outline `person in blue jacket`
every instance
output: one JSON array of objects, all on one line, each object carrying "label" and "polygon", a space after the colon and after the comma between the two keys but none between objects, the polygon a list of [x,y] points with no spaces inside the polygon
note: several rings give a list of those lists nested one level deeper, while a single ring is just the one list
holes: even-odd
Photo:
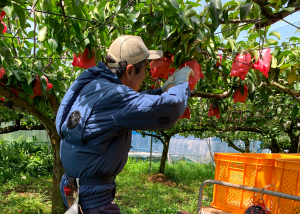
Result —
[{"label": "person in blue jacket", "polygon": [[64,203],[68,206],[64,190],[65,186],[70,183],[74,183],[74,178],[79,178],[79,203],[84,214],[105,213],[121,213],[118,207],[113,201],[116,189],[115,178],[123,169],[127,161],[132,139],[132,130],[166,129],[172,126],[182,115],[187,105],[190,94],[188,83],[189,76],[194,74],[190,67],[184,67],[173,74],[160,89],[137,92],[142,82],[146,77],[146,71],[148,59],[159,59],[162,55],[162,51],[149,51],[139,36],[123,35],[118,38],[111,44],[106,57],[106,65],[100,61],[97,66],[84,70],[73,83],[65,95],[58,110],[56,121],[57,130],[61,138],[61,145],[60,156],[65,172],[60,185]]}]

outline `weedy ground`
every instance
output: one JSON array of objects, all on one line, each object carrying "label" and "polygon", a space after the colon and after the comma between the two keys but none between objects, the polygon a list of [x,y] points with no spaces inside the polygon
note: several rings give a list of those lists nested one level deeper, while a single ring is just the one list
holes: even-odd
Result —
[{"label": "weedy ground", "polygon": [[[159,162],[152,162],[151,173],[149,175],[149,162],[130,158],[127,163],[124,169],[116,178],[117,188],[117,192],[115,200],[121,209],[121,213],[175,213],[180,210],[196,213],[198,201],[199,188],[202,182],[205,180],[214,178],[214,169],[207,165],[183,161],[179,161],[169,165],[167,163],[164,175],[158,173]],[[0,213],[10,214],[21,213],[51,213],[51,189],[52,185],[51,164],[51,154],[49,154],[46,144],[19,141],[10,143],[0,142]],[[204,205],[209,205],[212,199],[213,186],[210,186],[205,189]]]}]

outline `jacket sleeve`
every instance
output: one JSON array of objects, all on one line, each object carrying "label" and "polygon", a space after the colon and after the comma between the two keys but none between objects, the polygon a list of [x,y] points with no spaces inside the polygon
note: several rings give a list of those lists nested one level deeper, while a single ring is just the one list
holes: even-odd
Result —
[{"label": "jacket sleeve", "polygon": [[114,116],[115,125],[131,130],[138,130],[161,129],[166,129],[172,126],[181,116],[183,114],[188,102],[190,95],[190,89],[187,82],[182,84],[179,84],[171,88],[166,92],[159,95],[155,95],[141,94],[129,89],[128,87],[126,91],[116,90],[120,91],[119,98],[121,103],[119,107],[118,111]]},{"label": "jacket sleeve", "polygon": [[158,95],[161,95],[163,93],[161,89],[162,88],[156,88],[158,89],[150,90],[146,90],[139,93],[144,94]]}]

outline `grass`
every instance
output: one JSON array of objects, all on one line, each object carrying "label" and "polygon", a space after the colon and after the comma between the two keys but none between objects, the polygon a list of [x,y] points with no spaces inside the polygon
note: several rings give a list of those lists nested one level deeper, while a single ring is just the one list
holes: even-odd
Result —
[{"label": "grass", "polygon": [[52,176],[46,176],[38,178],[28,177],[22,176],[24,177],[16,177],[3,184],[0,188],[0,213],[10,214],[23,213],[33,213],[31,214],[50,213],[51,211],[51,198],[52,180]]},{"label": "grass", "polygon": [[[137,162],[133,159],[129,159],[127,164],[116,180],[117,184],[117,189],[116,202],[119,206],[122,213],[176,213],[180,210],[187,211],[191,213],[196,213],[197,209],[199,189],[202,182],[205,180],[214,178],[214,171],[209,166],[205,165],[182,161],[166,167],[165,174],[171,181],[175,183],[171,186],[169,186],[164,183],[148,181],[149,162],[145,162],[141,161]],[[204,194],[208,197],[209,201],[204,201],[204,205],[209,205],[212,199],[213,189],[211,185],[210,187],[206,188]],[[152,166],[152,171],[157,174],[158,171],[159,163],[154,163]]]},{"label": "grass", "polygon": [[[117,188],[117,192],[115,200],[119,206],[122,214],[151,213],[175,213],[180,210],[196,213],[198,200],[199,188],[202,182],[205,180],[214,178],[214,171],[210,166],[183,161],[179,161],[171,165],[166,164],[165,175],[170,179],[165,182],[154,182],[149,179],[149,162],[135,159],[129,159],[124,169],[116,178]],[[0,142],[0,147],[1,151],[0,158],[0,213],[10,214],[21,213],[51,213],[51,198],[52,176],[50,171],[52,155],[48,153],[45,145],[41,144],[28,143],[22,141],[9,143]],[[210,186],[205,189],[206,201],[203,202],[205,206],[209,205],[212,199],[213,186]],[[158,174],[159,162],[152,162],[152,175]]]}]

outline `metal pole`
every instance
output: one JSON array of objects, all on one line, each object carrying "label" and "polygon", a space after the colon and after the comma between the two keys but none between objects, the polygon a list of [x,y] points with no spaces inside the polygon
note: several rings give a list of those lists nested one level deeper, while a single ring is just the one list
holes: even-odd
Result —
[{"label": "metal pole", "polygon": [[[149,170],[149,174],[151,174],[151,169],[152,155],[152,146],[153,140],[153,136],[151,136],[151,141],[150,154],[150,161]],[[152,134],[153,134],[153,133],[152,132]]]},{"label": "metal pole", "polygon": [[261,192],[264,194],[266,194],[278,197],[290,199],[291,200],[300,201],[300,196],[297,196],[283,193],[279,192],[272,191],[264,189],[257,188],[255,187],[251,187],[243,185],[234,184],[232,183],[214,180],[207,180],[203,182],[199,190],[199,196],[198,203],[197,214],[201,214],[202,202],[204,187],[209,183],[216,184],[224,186],[236,188],[254,192]]}]

